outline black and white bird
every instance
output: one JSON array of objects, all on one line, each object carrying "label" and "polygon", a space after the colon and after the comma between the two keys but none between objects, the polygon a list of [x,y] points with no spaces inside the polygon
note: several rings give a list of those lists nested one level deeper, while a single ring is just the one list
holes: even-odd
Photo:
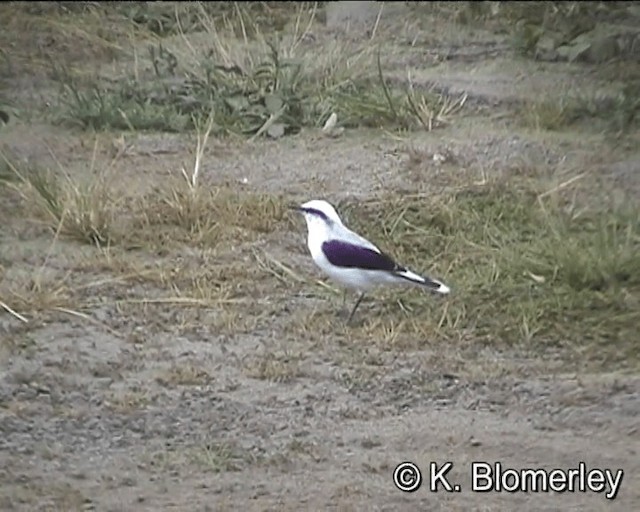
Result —
[{"label": "black and white bird", "polygon": [[308,227],[308,248],[315,263],[329,278],[347,288],[359,292],[359,296],[348,318],[347,323],[351,321],[366,292],[378,286],[397,284],[410,284],[423,286],[430,291],[447,295],[451,289],[443,283],[433,278],[420,276],[396,262],[372,243],[349,229],[344,225],[334,207],[325,200],[311,200],[299,206],[291,207],[303,214]]}]

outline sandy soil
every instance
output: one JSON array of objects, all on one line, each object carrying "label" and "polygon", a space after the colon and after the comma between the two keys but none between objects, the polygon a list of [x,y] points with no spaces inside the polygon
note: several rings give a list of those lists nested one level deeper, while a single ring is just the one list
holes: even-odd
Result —
[{"label": "sandy soil", "polygon": [[[317,316],[330,318],[340,306],[339,299],[308,297],[302,284],[285,285],[265,275],[255,286],[240,286],[235,296],[256,298],[251,307],[185,308],[175,305],[116,305],[117,298],[167,296],[164,286],[142,282],[113,283],[86,289],[86,296],[95,299],[86,319],[60,311],[30,316],[28,325],[0,310],[0,509],[5,510],[403,510],[625,510],[640,509],[640,376],[566,371],[561,355],[450,346],[435,336],[404,347],[377,340],[352,340],[345,329],[300,336],[295,327]],[[533,63],[515,56],[501,38],[488,34],[469,36],[466,48],[474,48],[480,37],[493,51],[464,52],[464,36],[452,31],[456,44],[407,47],[405,63],[417,78],[466,91],[477,107],[447,129],[396,137],[375,131],[347,131],[341,138],[329,139],[309,131],[277,141],[211,141],[203,173],[206,181],[238,183],[238,187],[286,195],[289,199],[371,197],[381,189],[442,188],[442,172],[454,172],[479,180],[483,173],[507,173],[523,166],[580,168],[598,152],[609,174],[630,186],[638,186],[640,154],[616,157],[601,134],[560,135],[514,128],[508,119],[508,105],[519,98],[554,91],[593,75],[587,67]],[[498,462],[512,468],[575,468],[582,460],[590,468],[624,469],[624,478],[615,501],[596,493],[471,493],[469,468],[472,461]],[[129,149],[113,165],[114,184],[133,197],[149,191],[153,184],[191,158],[192,140],[184,135],[125,135]],[[16,154],[44,165],[53,165],[49,148],[72,173],[85,173],[93,148],[93,136],[23,119],[2,129],[3,144]],[[19,208],[3,199],[0,257],[5,283],[17,282],[40,268],[51,245],[51,233],[23,218]],[[76,284],[108,279],[96,249],[61,239],[51,251],[46,267],[50,287],[60,278]],[[414,494],[404,494],[393,486],[392,471],[402,461],[412,461],[426,472],[429,462],[454,462],[451,478],[462,485],[462,493],[429,492],[427,480]],[[304,224],[297,218],[281,233],[268,233],[252,242],[305,274],[320,277],[306,253]],[[116,255],[152,265],[186,262],[204,267],[218,253],[185,245],[164,255]],[[108,162],[117,134],[101,134],[98,161]],[[420,167],[408,165],[407,146],[428,155]],[[456,156],[445,170],[427,158],[437,152]],[[238,252],[238,267],[253,275],[251,255]],[[436,67],[426,65],[435,53],[446,50],[449,60]],[[380,314],[373,300],[363,306],[362,314]]]}]

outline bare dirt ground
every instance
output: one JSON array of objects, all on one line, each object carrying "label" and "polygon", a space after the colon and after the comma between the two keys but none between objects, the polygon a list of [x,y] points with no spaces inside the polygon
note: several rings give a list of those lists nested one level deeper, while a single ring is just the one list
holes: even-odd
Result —
[{"label": "bare dirt ground", "polygon": [[[308,276],[319,277],[306,250],[303,220],[285,220],[279,229],[226,248],[243,280],[227,282],[235,302],[202,308],[128,300],[173,295],[161,272],[172,266],[205,272],[208,262],[225,254],[220,247],[173,245],[163,252],[141,253],[115,248],[105,251],[61,238],[52,245],[52,233],[32,220],[12,196],[5,195],[1,208],[0,259],[6,285],[42,271],[44,286],[37,292],[55,302],[56,286],[75,286],[92,305],[79,316],[63,309],[23,313],[28,324],[3,311],[0,317],[0,510],[448,510],[638,510],[640,506],[640,375],[614,369],[599,373],[581,367],[578,352],[568,361],[566,351],[530,353],[525,345],[512,348],[453,344],[435,334],[419,340],[388,340],[363,325],[348,329],[339,322],[340,299],[332,295],[309,295],[310,283],[284,283],[256,268],[251,249],[260,248]],[[278,140],[211,140],[201,174],[207,183],[226,182],[247,190],[278,194],[293,202],[322,196],[336,203],[345,198],[371,198],[383,188],[441,190],[443,172],[456,172],[472,180],[535,165],[576,169],[597,158],[605,164],[603,173],[627,188],[639,187],[640,157],[637,148],[615,151],[606,136],[597,133],[561,134],[521,128],[509,121],[508,105],[518,99],[548,94],[577,83],[600,86],[589,66],[539,63],[516,57],[500,37],[479,31],[465,35],[455,29],[443,33],[436,47],[428,25],[406,37],[415,44],[386,49],[402,75],[408,65],[415,78],[466,91],[476,110],[444,129],[398,136],[379,131],[348,130],[339,138],[325,138],[310,130]],[[574,468],[583,460],[591,468],[624,469],[624,479],[615,501],[594,493],[470,493],[470,462],[500,462],[507,467]],[[193,136],[125,133],[127,149],[110,167],[114,186],[132,199],[146,192],[192,157]],[[15,120],[2,129],[2,144],[16,155],[55,169],[51,154],[74,175],[85,173],[94,149],[95,136],[49,124],[35,118]],[[451,476],[462,485],[462,493],[429,493],[427,482],[414,494],[403,494],[392,485],[394,466],[408,459],[426,470],[429,461],[455,463]],[[97,165],[110,163],[119,134],[99,134]],[[358,313],[363,316],[398,315],[393,299],[386,306],[371,298]],[[20,76],[23,105],[48,85]],[[493,50],[456,58],[457,49],[474,48],[480,40]],[[445,171],[429,158],[437,152],[456,156]],[[121,276],[140,268],[156,274],[155,280]],[[410,162],[407,147],[428,156],[418,167]],[[413,314],[438,316],[445,302],[437,301],[431,311]],[[439,65],[431,64],[437,52],[448,55]],[[331,329],[315,327],[336,316]],[[126,270],[114,276],[114,259]],[[454,288],[456,275],[443,276]]]}]

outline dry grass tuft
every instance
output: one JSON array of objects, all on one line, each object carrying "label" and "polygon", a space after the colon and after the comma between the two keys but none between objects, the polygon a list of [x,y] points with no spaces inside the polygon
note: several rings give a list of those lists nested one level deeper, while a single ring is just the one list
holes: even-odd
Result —
[{"label": "dry grass tuft", "polygon": [[214,116],[212,111],[204,126],[198,127],[193,169],[189,174],[183,168],[180,175],[173,175],[149,194],[135,201],[133,218],[128,245],[156,246],[165,244],[169,238],[176,242],[204,245],[211,249],[216,248],[220,243],[233,241],[234,245],[272,231],[285,220],[286,208],[284,199],[273,195],[239,190],[235,187],[224,185],[203,185],[200,173],[204,153],[214,122]]},{"label": "dry grass tuft", "polygon": [[191,362],[186,362],[174,363],[170,368],[156,379],[160,384],[167,387],[207,385],[212,381],[213,377],[203,368],[201,363]]},{"label": "dry grass tuft", "polygon": [[200,447],[195,448],[191,450],[192,459],[202,467],[208,471],[215,473],[234,471],[240,471],[245,465],[256,462],[255,458],[252,453],[232,443],[221,441],[223,442],[210,442]]},{"label": "dry grass tuft", "polygon": [[146,391],[136,390],[128,390],[128,391],[116,393],[114,391],[105,402],[105,405],[114,412],[120,414],[130,414],[135,411],[145,408],[150,402],[150,396]]},{"label": "dry grass tuft", "polygon": [[245,362],[245,372],[248,376],[258,379],[281,383],[289,382],[304,375],[303,371],[300,367],[300,363],[303,359],[303,355],[288,352],[287,350],[280,352],[267,352],[256,356]]},{"label": "dry grass tuft", "polygon": [[19,166],[1,152],[0,156],[19,180],[8,184],[20,195],[28,210],[33,212],[42,219],[52,232],[82,242],[98,246],[108,245],[115,242],[117,236],[115,226],[116,203],[110,192],[106,172],[94,172],[95,158],[97,147],[97,141],[93,158],[87,174],[93,177],[86,181],[75,179],[60,165],[60,175],[49,169]]},{"label": "dry grass tuft", "polygon": [[30,324],[33,315],[40,313],[56,311],[70,311],[76,302],[76,293],[71,284],[68,273],[63,275],[59,272],[48,268],[48,254],[40,266],[29,271],[25,269],[7,272],[6,275],[0,275],[0,307],[23,324]]},{"label": "dry grass tuft", "polygon": [[139,238],[153,236],[162,233],[161,226],[178,228],[177,236],[179,241],[192,243],[197,245],[204,244],[210,248],[215,248],[219,243],[230,241],[238,242],[254,239],[258,236],[273,231],[286,220],[286,205],[284,199],[264,193],[240,192],[236,189],[224,185],[199,188],[193,191],[184,186],[182,182],[173,182],[163,189],[159,188],[153,193],[143,198],[135,208],[141,213],[134,230]]},{"label": "dry grass tuft", "polygon": [[326,304],[317,306],[300,306],[300,310],[291,315],[288,322],[283,327],[285,336],[295,338],[296,340],[303,339],[320,346],[333,345],[347,339],[348,329],[346,325],[346,313],[341,308],[341,301],[334,296],[325,295]]}]

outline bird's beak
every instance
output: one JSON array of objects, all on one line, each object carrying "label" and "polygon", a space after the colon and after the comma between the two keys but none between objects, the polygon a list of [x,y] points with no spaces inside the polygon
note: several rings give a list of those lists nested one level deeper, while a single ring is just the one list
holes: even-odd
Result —
[{"label": "bird's beak", "polygon": [[300,212],[304,210],[298,205],[294,204],[290,204],[287,208],[291,210],[297,211]]}]

